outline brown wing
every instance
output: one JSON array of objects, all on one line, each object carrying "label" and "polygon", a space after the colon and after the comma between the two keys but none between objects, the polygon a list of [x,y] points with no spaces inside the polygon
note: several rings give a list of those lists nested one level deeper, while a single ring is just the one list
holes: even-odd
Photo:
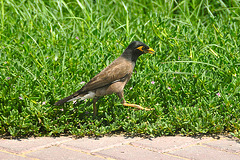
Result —
[{"label": "brown wing", "polygon": [[76,97],[89,91],[93,91],[94,90],[111,84],[117,81],[120,81],[126,78],[130,78],[133,70],[134,68],[134,64],[131,62],[122,57],[119,57],[114,61],[107,67],[94,77],[85,85],[79,90],[71,95],[62,99],[55,103],[55,105],[60,105]]},{"label": "brown wing", "polygon": [[120,57],[119,57],[103,70],[98,74],[94,77],[85,85],[78,91],[74,93],[81,93],[97,89],[110,84],[123,78],[127,75],[131,75],[134,67],[132,63],[124,58]]}]

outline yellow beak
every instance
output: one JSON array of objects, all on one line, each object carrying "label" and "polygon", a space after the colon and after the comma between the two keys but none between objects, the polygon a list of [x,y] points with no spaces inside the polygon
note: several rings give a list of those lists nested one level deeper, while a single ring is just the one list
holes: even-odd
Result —
[{"label": "yellow beak", "polygon": [[148,53],[153,54],[154,54],[155,51],[151,48],[150,47],[147,51]]},{"label": "yellow beak", "polygon": [[143,46],[141,46],[137,48],[139,50],[145,53],[148,53],[153,54],[155,52],[152,48],[146,49],[148,50],[143,50]]}]

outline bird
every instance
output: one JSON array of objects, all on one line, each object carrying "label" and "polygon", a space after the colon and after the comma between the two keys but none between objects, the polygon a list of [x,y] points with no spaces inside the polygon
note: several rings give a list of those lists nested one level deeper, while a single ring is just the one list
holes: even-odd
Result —
[{"label": "bird", "polygon": [[124,97],[124,88],[126,84],[127,84],[131,77],[138,58],[140,56],[143,54],[148,53],[154,54],[154,50],[142,42],[138,41],[132,41],[120,56],[116,59],[109,65],[99,73],[95,76],[79,90],[69,96],[58,101],[53,105],[61,105],[67,102],[76,100],[80,100],[93,99],[93,112],[94,118],[97,114],[97,110],[96,103],[99,98],[106,95],[116,94],[119,98],[121,100],[121,104],[124,106],[132,107],[137,109],[149,111],[150,110],[154,110],[154,108],[145,108],[139,105],[127,103]]}]

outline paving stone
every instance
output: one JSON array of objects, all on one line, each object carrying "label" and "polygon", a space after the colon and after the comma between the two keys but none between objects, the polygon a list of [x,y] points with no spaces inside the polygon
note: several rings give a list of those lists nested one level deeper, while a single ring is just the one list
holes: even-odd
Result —
[{"label": "paving stone", "polygon": [[70,147],[87,152],[94,152],[108,148],[115,147],[113,146],[118,146],[124,144],[139,140],[141,138],[131,138],[120,136],[113,136],[109,137],[104,137],[96,139],[94,138],[89,138],[85,137],[80,139],[75,139],[77,140],[69,141],[62,144],[69,147]]},{"label": "paving stone", "polygon": [[23,160],[34,158],[42,160],[47,159],[87,159],[91,160],[100,159],[108,159],[112,158],[117,159],[139,159],[137,160],[146,159],[164,159],[169,160],[179,159],[220,160],[222,159],[227,160],[240,160],[240,144],[226,137],[216,140],[212,138],[194,139],[196,138],[178,136],[172,137],[162,137],[150,139],[134,138],[127,138],[123,136],[113,136],[109,137],[105,137],[96,139],[90,138],[73,139],[69,137],[59,137],[61,138],[45,137],[33,138],[14,140],[4,139],[0,139],[0,160],[4,159]]},{"label": "paving stone", "polygon": [[240,153],[240,143],[235,141],[236,140],[226,139],[219,139],[221,140],[217,140],[211,141],[207,143],[203,143],[203,144],[208,146],[211,147],[218,149],[232,152],[236,153]]},{"label": "paving stone", "polygon": [[30,153],[26,154],[28,157],[41,159],[42,160],[75,160],[79,159],[86,160],[103,160],[104,158],[99,156],[87,154],[82,152],[71,150],[64,148],[56,146],[54,146],[47,148],[38,150]]},{"label": "paving stone", "polygon": [[31,158],[26,158],[26,157],[15,155],[10,153],[2,152],[0,150],[0,159],[3,160],[28,160]]},{"label": "paving stone", "polygon": [[18,153],[24,152],[30,150],[34,150],[40,148],[42,148],[53,145],[73,139],[66,137],[59,137],[55,138],[51,137],[38,137],[40,138],[36,138],[18,139],[10,139],[12,140],[6,139],[0,139],[0,149],[6,150],[11,152]]},{"label": "paving stone", "polygon": [[183,147],[191,144],[195,144],[199,143],[203,141],[209,140],[212,138],[207,138],[199,139],[190,137],[174,136],[168,136],[166,137],[161,137],[150,139],[144,139],[134,142],[131,143],[132,145],[141,147],[146,148],[159,152],[167,152],[167,151]]},{"label": "paving stone", "polygon": [[172,151],[168,153],[171,154],[182,157],[197,160],[240,160],[240,155],[229,153],[231,152],[227,152],[218,150],[204,146],[198,145],[195,146],[187,147],[183,149]]},{"label": "paving stone", "polygon": [[109,157],[120,160],[120,159],[125,160],[158,160],[162,159],[167,160],[181,160],[183,159],[172,156],[166,155],[161,153],[155,152],[145,149],[128,145],[120,145],[122,146],[118,146],[108,149],[99,151],[93,154],[98,154],[103,156],[105,157]]}]

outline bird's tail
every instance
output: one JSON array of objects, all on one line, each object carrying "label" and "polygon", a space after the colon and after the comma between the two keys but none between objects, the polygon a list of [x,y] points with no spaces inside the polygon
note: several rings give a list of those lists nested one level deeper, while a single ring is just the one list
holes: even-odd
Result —
[{"label": "bird's tail", "polygon": [[77,97],[73,95],[75,94],[73,94],[60,100],[55,103],[54,105],[61,105],[66,102],[72,101],[79,98],[75,98]]},{"label": "bird's tail", "polygon": [[55,103],[54,105],[62,105],[63,103],[72,101],[80,99],[81,100],[90,99],[95,97],[96,93],[92,91],[83,92],[80,90],[76,92],[71,95],[60,100]]}]

